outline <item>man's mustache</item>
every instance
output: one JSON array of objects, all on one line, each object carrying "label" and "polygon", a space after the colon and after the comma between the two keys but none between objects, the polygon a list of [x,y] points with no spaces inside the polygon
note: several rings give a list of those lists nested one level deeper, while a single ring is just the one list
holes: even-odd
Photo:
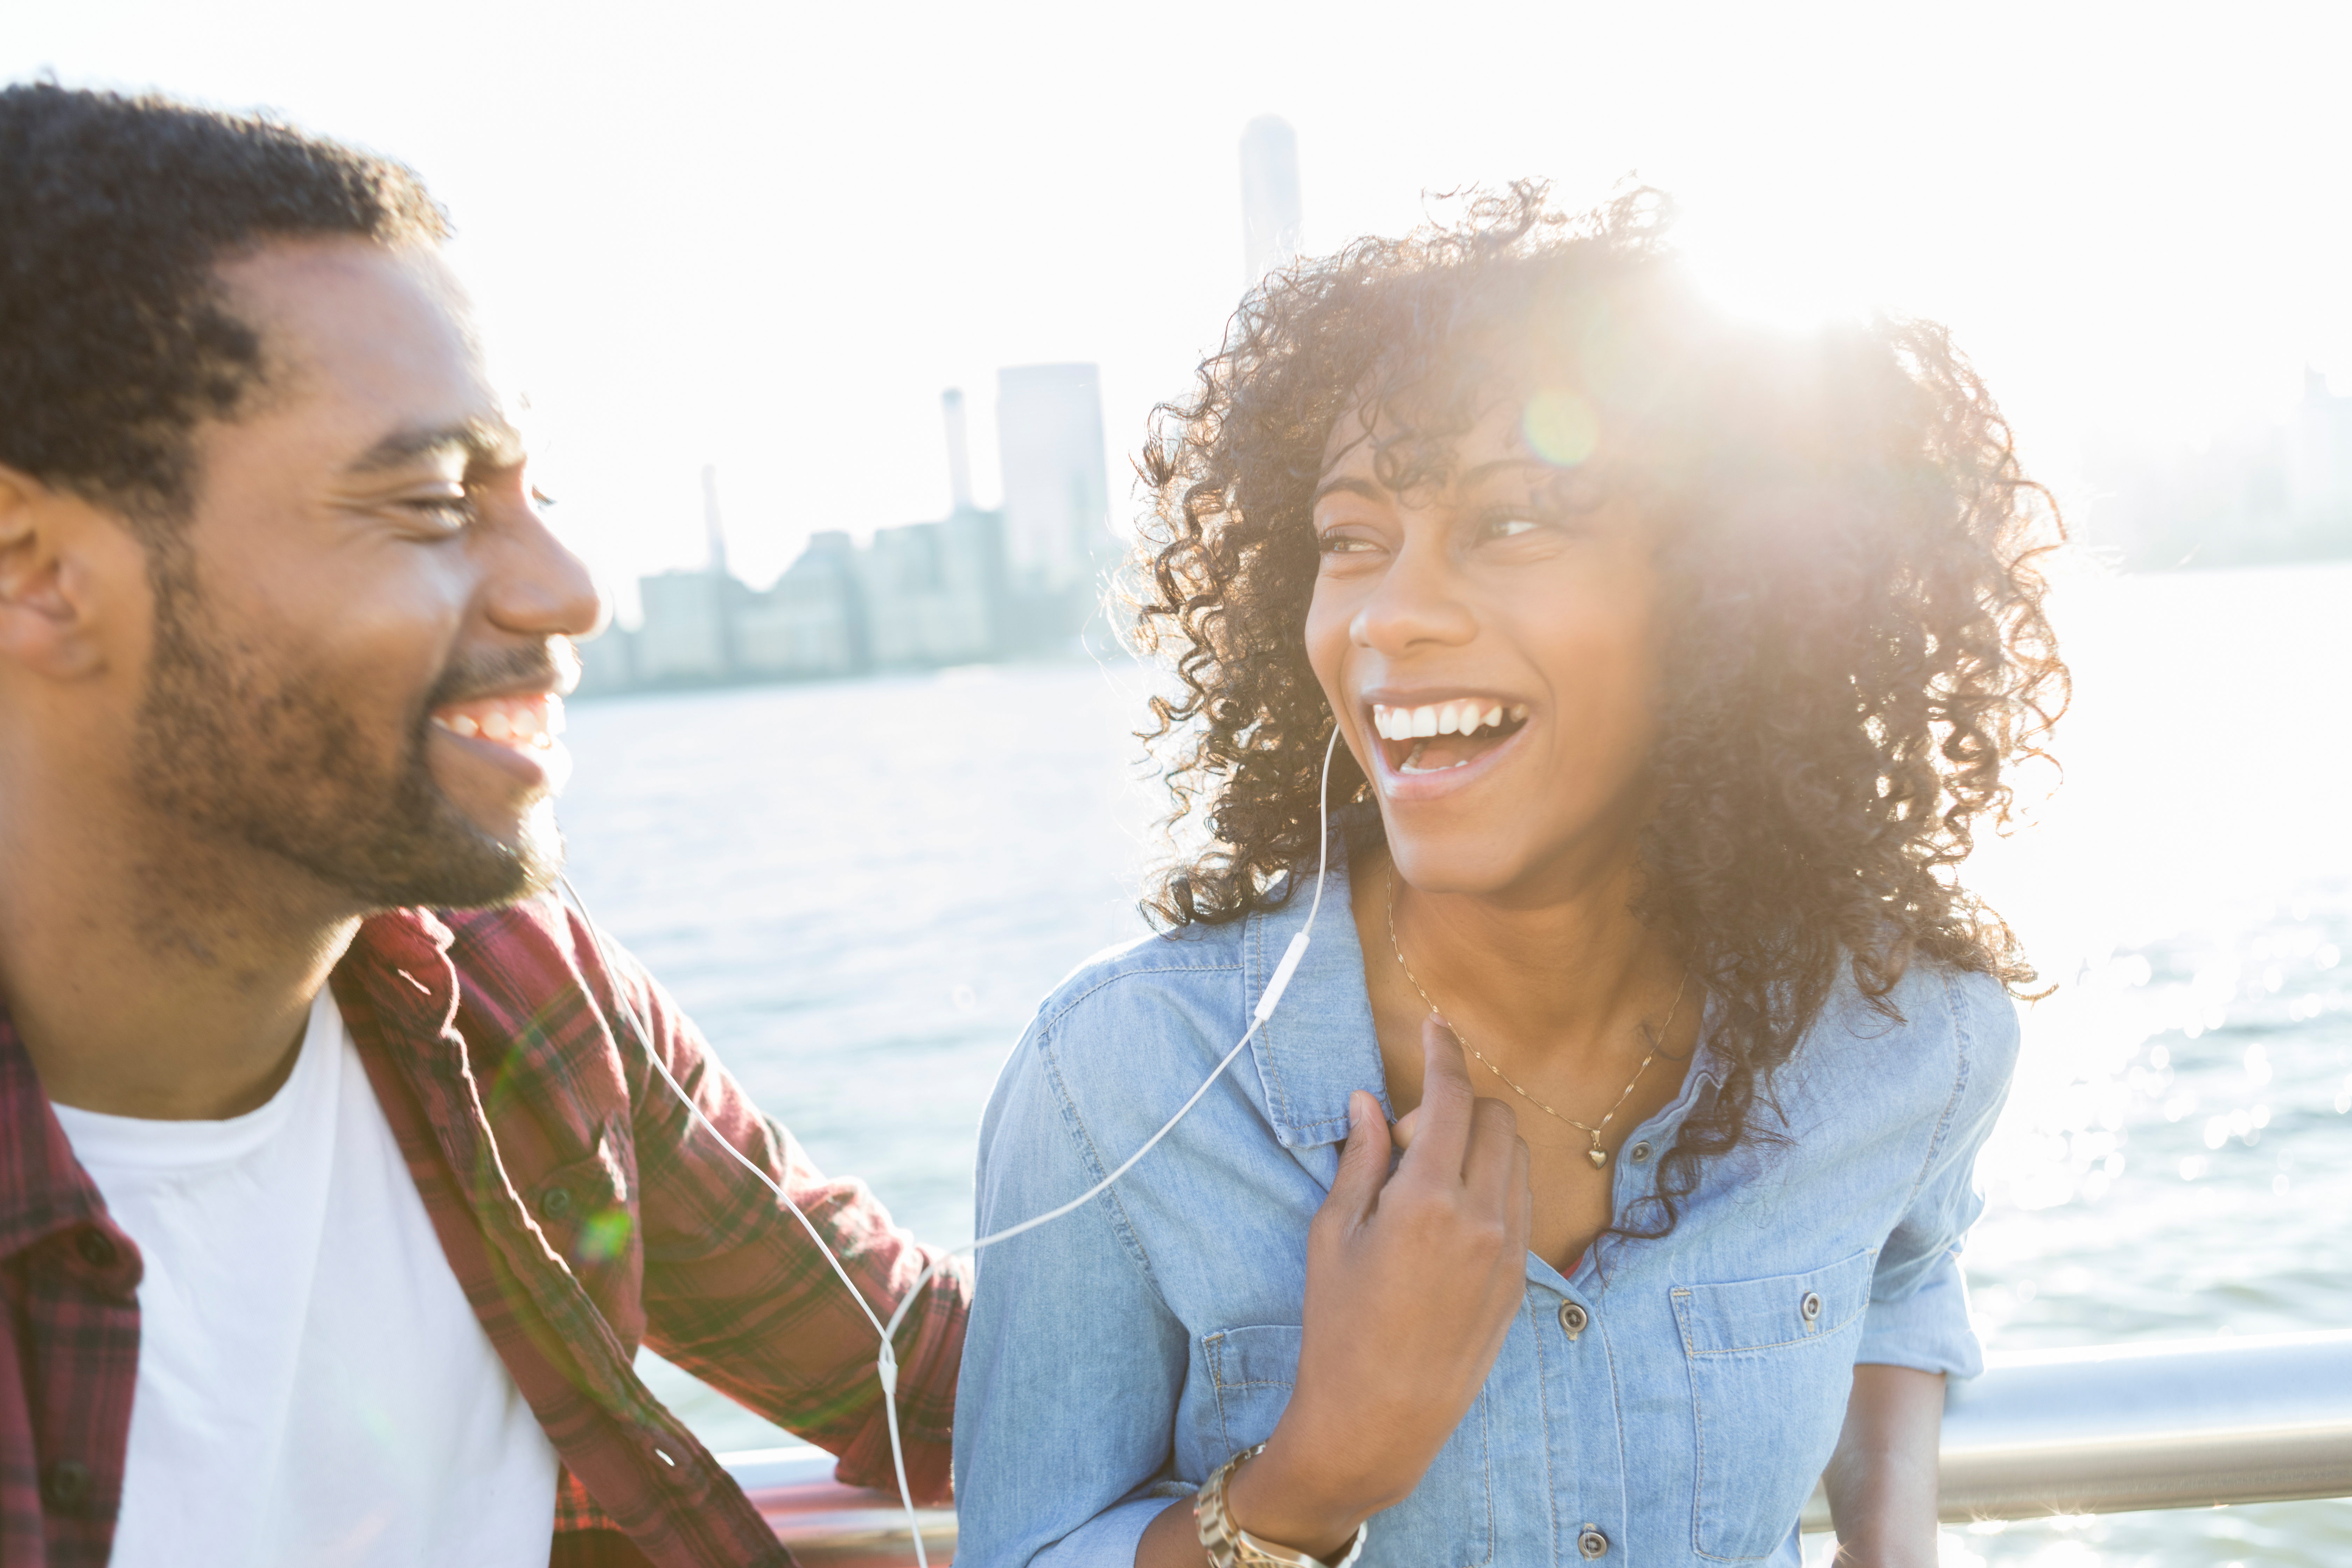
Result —
[{"label": "man's mustache", "polygon": [[581,663],[569,637],[555,637],[536,645],[461,655],[454,659],[424,699],[425,715],[448,705],[525,689],[547,689],[562,696],[577,687]]}]

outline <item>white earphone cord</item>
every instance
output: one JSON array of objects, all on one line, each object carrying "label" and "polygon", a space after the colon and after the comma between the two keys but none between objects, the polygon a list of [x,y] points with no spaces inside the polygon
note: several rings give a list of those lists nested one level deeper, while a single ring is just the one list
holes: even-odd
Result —
[{"label": "white earphone cord", "polygon": [[885,1394],[885,1411],[900,1500],[908,1516],[919,1568],[929,1568],[920,1526],[907,1478],[896,1403],[897,1363],[892,1342],[907,1313],[948,1258],[1003,1241],[1075,1213],[1112,1186],[1140,1162],[1195,1107],[1270,1017],[1303,957],[1320,907],[1328,857],[1328,778],[1339,735],[1336,723],[1322,764],[1318,790],[1318,862],[1313,899],[1305,926],[1292,939],[1253,1011],[1248,1028],[1202,1084],[1157,1132],[1106,1177],[1078,1196],[1049,1211],[961,1246],[940,1251],[926,1267],[885,1324],[864,1298],[816,1227],[780,1184],[728,1141],[676,1079],[653,1042],[649,1021],[639,1017],[634,999],[626,994],[602,933],[568,877],[558,880],[588,929],[624,1016],[658,1075],[718,1144],[763,1184],[789,1209],[821,1251],[877,1332],[881,1345],[876,1368]]}]

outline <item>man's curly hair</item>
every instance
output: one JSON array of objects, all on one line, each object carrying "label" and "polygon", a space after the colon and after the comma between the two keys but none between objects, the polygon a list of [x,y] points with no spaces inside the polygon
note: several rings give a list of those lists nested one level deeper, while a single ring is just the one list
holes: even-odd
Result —
[{"label": "man's curly hair", "polygon": [[[1663,632],[1637,917],[1667,938],[1716,1003],[1707,1043],[1725,1072],[1660,1164],[1656,1197],[1616,1234],[1654,1238],[1668,1233],[1707,1163],[1778,1134],[1750,1122],[1844,968],[1879,1009],[1915,958],[2024,986],[2032,978],[2009,930],[1956,880],[1979,819],[2007,820],[2014,764],[2039,748],[2068,695],[2036,561],[2063,537],[2054,504],[2021,469],[2009,429],[1976,374],[1938,325],[1898,319],[1781,335],[1730,321],[1692,293],[1667,243],[1671,209],[1658,192],[1633,189],[1581,219],[1554,214],[1538,184],[1472,197],[1461,223],[1354,245],[1276,275],[1249,293],[1189,397],[1160,406],[1140,467],[1156,504],[1139,554],[1138,641],[1171,659],[1182,690],[1153,701],[1174,841],[1188,838],[1144,900],[1163,926],[1229,921],[1286,899],[1317,845],[1318,773],[1334,720],[1307,659],[1303,629],[1318,565],[1309,511],[1337,422],[1362,418],[1382,481],[1395,490],[1445,479],[1457,438],[1505,397],[1549,409],[1564,486],[1588,504],[1629,500],[1654,542]],[[1330,786],[1352,847],[1378,843],[1381,820],[1364,773],[1342,747]]]},{"label": "man's curly hair", "polygon": [[203,418],[229,418],[268,374],[258,333],[229,307],[215,268],[271,239],[349,236],[389,244],[446,237],[446,221],[415,174],[403,166],[260,119],[216,113],[152,97],[131,98],[37,82],[0,89],[0,463],[119,511],[152,539],[181,519],[192,500],[191,433]]}]

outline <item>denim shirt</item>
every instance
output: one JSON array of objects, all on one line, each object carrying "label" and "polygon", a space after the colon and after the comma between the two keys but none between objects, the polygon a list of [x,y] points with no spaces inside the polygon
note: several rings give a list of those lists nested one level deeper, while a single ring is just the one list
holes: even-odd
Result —
[{"label": "denim shirt", "polygon": [[[1370,1520],[1363,1568],[1464,1568],[1488,1563],[1799,1563],[1796,1521],[1835,1445],[1857,1361],[1969,1376],[1981,1369],[1956,1254],[1981,1206],[1971,1168],[2007,1092],[2019,1036],[2012,1005],[1995,982],[1916,963],[1892,996],[1904,1022],[1870,1009],[1847,979],[1775,1081],[1785,1127],[1759,1102],[1753,1121],[1787,1138],[1711,1162],[1668,1239],[1597,1244],[1566,1275],[1529,1254],[1524,1301],[1482,1392],[1410,1498]],[[1288,1400],[1299,1356],[1307,1227],[1335,1177],[1351,1089],[1373,1091],[1391,1117],[1342,868],[1335,865],[1310,948],[1270,1022],[1172,1134],[1111,1190],[1067,1217],[981,1252],[954,1433],[960,1568],[1129,1568],[1148,1522],[1234,1454],[1267,1437]],[[1003,1069],[982,1120],[976,1203],[982,1236],[1076,1198],[1150,1138],[1231,1048],[1310,904],[1304,892],[1286,906],[1225,925],[1145,938],[1089,961],[1048,997]],[[1612,1168],[1617,1216],[1646,1191],[1681,1122],[1717,1089],[1724,1068],[1702,1046],[1675,1101],[1630,1133]]]}]

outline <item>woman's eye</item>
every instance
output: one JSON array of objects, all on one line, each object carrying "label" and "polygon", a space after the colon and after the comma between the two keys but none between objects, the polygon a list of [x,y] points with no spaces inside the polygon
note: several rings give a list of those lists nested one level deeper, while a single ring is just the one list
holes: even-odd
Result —
[{"label": "woman's eye", "polygon": [[1492,538],[1511,538],[1535,531],[1545,525],[1538,521],[1528,517],[1506,515],[1490,520],[1486,529]]},{"label": "woman's eye", "polygon": [[1329,554],[1363,552],[1373,548],[1370,542],[1355,536],[1334,531],[1319,535],[1318,547],[1322,553]]}]

